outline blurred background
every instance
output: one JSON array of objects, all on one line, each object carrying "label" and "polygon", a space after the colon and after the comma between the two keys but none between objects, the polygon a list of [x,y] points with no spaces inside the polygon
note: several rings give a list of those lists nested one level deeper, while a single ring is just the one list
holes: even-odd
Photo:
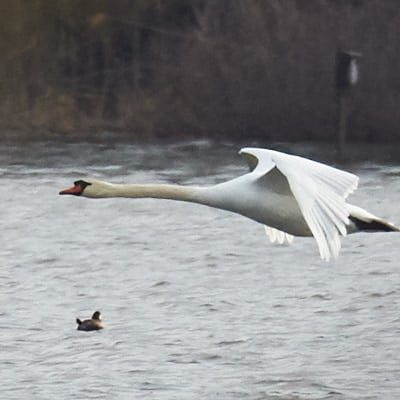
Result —
[{"label": "blurred background", "polygon": [[0,3],[0,44],[2,59],[0,66],[0,127],[3,137],[28,137],[32,139],[95,139],[99,132],[106,132],[116,137],[132,139],[162,139],[175,140],[205,138],[238,140],[261,139],[266,141],[335,140],[337,121],[337,94],[335,86],[336,53],[340,49],[360,52],[360,81],[351,91],[347,112],[347,137],[349,141],[391,143],[399,140],[400,66],[400,10],[397,0],[259,0],[246,1],[226,0],[105,0],[90,1],[70,0],[15,0]]}]

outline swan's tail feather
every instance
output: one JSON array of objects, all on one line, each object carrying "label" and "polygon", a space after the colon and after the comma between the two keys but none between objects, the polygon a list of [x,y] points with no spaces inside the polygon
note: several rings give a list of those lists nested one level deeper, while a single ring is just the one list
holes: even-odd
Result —
[{"label": "swan's tail feather", "polygon": [[400,228],[389,222],[381,219],[380,218],[376,218],[368,220],[368,221],[356,218],[357,217],[350,216],[350,221],[353,222],[356,227],[359,231],[372,232],[382,231],[385,232],[391,232],[395,231],[400,232]]},{"label": "swan's tail feather", "polygon": [[361,208],[352,205],[348,205],[349,217],[350,222],[354,225],[357,231],[374,232],[380,231],[387,232],[399,232],[400,228],[391,223],[372,214]]}]

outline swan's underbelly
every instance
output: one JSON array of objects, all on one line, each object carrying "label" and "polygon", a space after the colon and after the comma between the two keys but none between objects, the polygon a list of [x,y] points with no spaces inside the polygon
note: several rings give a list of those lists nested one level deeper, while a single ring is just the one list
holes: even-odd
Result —
[{"label": "swan's underbelly", "polygon": [[232,185],[228,188],[228,182],[209,189],[204,197],[204,193],[200,194],[201,200],[197,197],[197,201],[209,206],[227,210],[242,215],[262,224],[266,225],[296,236],[312,236],[311,232],[293,195],[280,194],[250,185],[246,187],[240,187]]},{"label": "swan's underbelly", "polygon": [[269,196],[268,201],[262,202],[258,202],[251,207],[247,206],[251,203],[249,202],[238,208],[236,212],[247,217],[270,227],[272,227],[295,236],[313,236],[305,220],[297,203],[293,197],[285,196]]}]

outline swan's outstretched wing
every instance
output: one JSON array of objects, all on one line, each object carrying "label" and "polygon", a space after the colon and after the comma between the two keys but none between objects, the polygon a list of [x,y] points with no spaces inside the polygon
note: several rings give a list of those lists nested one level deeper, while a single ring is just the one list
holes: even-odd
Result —
[{"label": "swan's outstretched wing", "polygon": [[340,249],[339,234],[346,235],[346,226],[349,222],[349,214],[345,200],[350,193],[356,189],[358,182],[358,177],[354,175],[320,163],[299,157],[265,149],[251,148],[245,148],[240,151],[246,158],[254,174],[261,177],[265,175],[275,167],[286,177],[290,188],[311,231],[317,242],[321,258],[328,261],[331,256],[337,257]]}]

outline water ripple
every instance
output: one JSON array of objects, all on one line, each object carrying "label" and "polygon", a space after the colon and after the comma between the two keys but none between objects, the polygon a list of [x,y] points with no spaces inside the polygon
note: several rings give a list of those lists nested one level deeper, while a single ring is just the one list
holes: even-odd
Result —
[{"label": "water ripple", "polygon": [[[395,234],[351,235],[344,240],[340,259],[329,265],[319,261],[314,240],[297,238],[291,247],[275,247],[267,243],[261,226],[233,214],[194,205],[167,201],[114,199],[98,201],[57,196],[58,191],[79,177],[89,175],[118,182],[174,182],[204,185],[221,181],[246,171],[246,167],[236,158],[231,146],[215,146],[209,143],[169,146],[116,144],[98,145],[81,143],[64,145],[0,146],[2,190],[0,194],[2,230],[0,290],[1,382],[2,398],[67,399],[75,398],[116,399],[146,398],[153,399],[223,399],[270,400],[347,399],[390,400],[400,398],[400,344],[398,238]],[[361,176],[361,185],[350,201],[400,223],[398,166],[353,164],[352,168]],[[106,328],[100,332],[76,331],[76,316],[90,316],[96,308],[101,310]]]}]

